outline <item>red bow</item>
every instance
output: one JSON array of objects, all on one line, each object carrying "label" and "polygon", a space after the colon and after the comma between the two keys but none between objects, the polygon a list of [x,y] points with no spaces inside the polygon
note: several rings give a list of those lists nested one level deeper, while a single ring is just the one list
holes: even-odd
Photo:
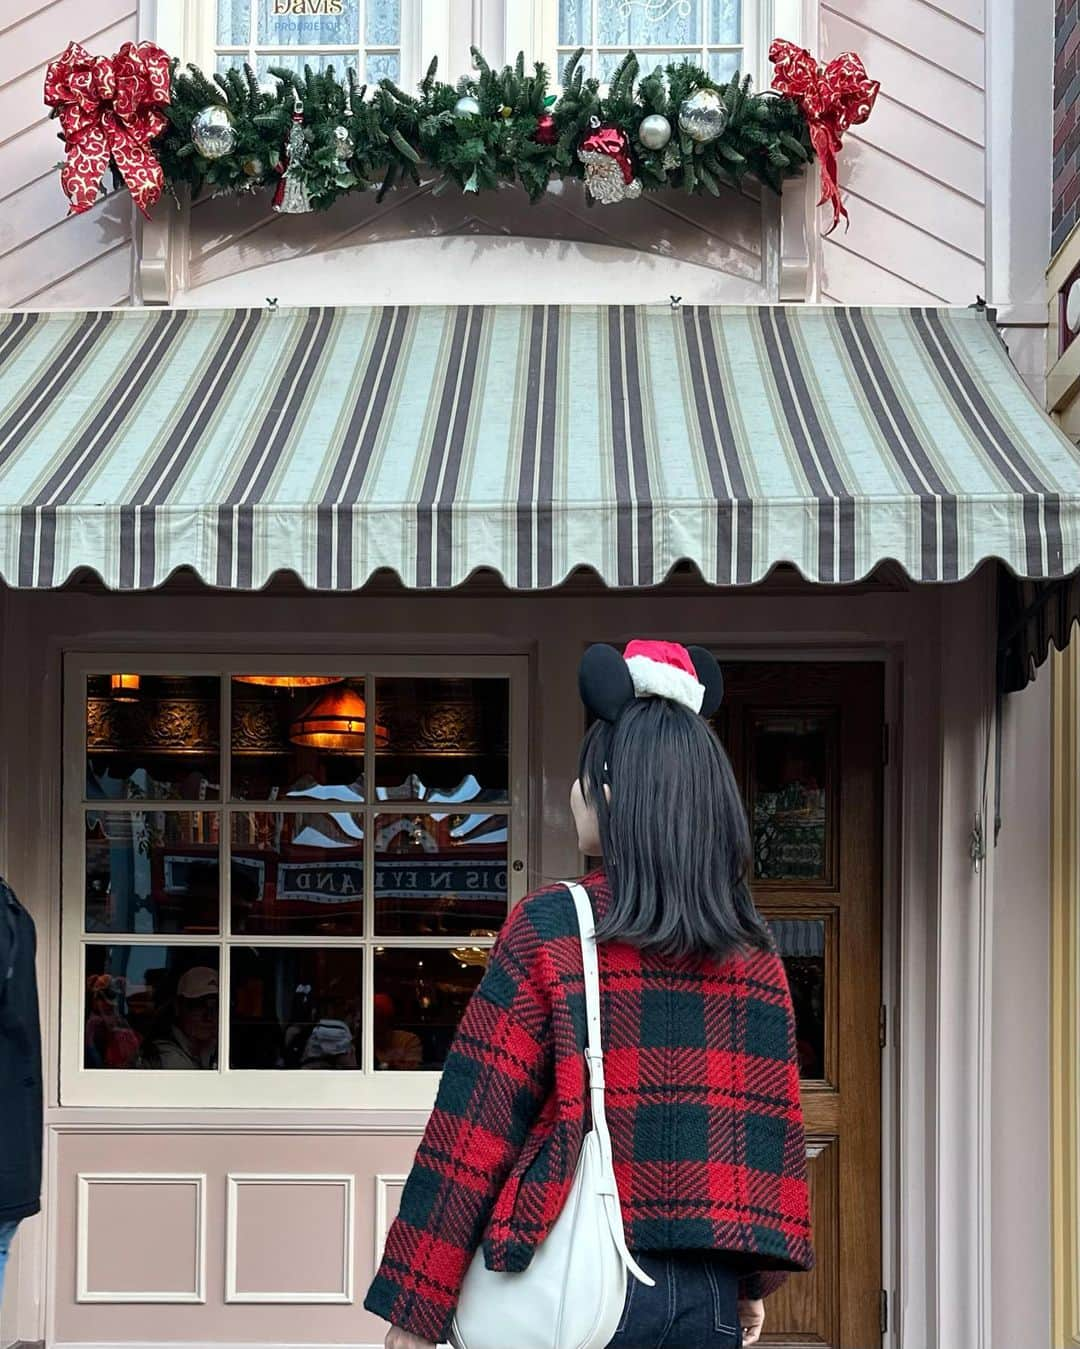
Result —
[{"label": "red bow", "polygon": [[625,183],[629,184],[634,176],[633,164],[630,157],[628,137],[622,131],[613,126],[602,126],[593,130],[584,138],[579,147],[579,154],[603,155],[612,158],[620,168]]},{"label": "red bow", "polygon": [[68,156],[61,170],[61,184],[75,214],[88,210],[97,198],[99,185],[111,159],[115,163],[139,209],[145,214],[158,201],[164,186],[164,174],[150,144],[166,128],[167,120],[159,108],[170,103],[170,63],[168,55],[154,43],[125,43],[113,58],[91,56],[81,45],[72,41],[60,58],[49,65],[45,80],[45,102],[58,110]]},{"label": "red bow", "polygon": [[772,87],[796,101],[807,120],[812,143],[822,166],[822,193],[818,206],[830,201],[833,208],[833,221],[826,234],[831,233],[841,218],[849,219],[838,189],[836,156],[842,145],[842,135],[849,127],[867,121],[880,88],[880,83],[869,79],[859,55],[851,52],[841,54],[822,68],[809,52],[786,40],[776,39],[769,48],[769,60],[776,66]]}]

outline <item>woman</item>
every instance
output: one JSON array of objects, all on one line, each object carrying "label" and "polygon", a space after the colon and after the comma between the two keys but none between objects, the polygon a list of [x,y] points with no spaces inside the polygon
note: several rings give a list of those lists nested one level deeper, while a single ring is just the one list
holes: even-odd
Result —
[{"label": "woman", "polygon": [[[621,655],[610,647],[590,647],[579,671],[583,701],[596,718],[585,738],[570,803],[582,853],[603,858],[603,867],[583,880],[596,913],[602,996],[607,1115],[628,1246],[657,1284],[652,1288],[631,1279],[614,1349],[718,1349],[759,1343],[765,1318],[763,1299],[791,1271],[812,1267],[804,1143],[792,1006],[782,963],[749,894],[749,828],[729,761],[708,723],[722,696],[721,673],[709,653],[668,643],[632,642]],[[508,917],[447,1059],[438,1096],[365,1306],[391,1323],[386,1349],[426,1349],[446,1338],[464,1274],[478,1245],[490,1269],[523,1270],[561,1210],[588,1121],[581,955],[573,900],[558,884],[530,894]]]}]

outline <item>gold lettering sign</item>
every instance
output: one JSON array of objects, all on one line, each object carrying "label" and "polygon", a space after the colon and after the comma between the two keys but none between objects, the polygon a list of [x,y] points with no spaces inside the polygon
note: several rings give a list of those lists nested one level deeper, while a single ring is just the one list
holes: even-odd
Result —
[{"label": "gold lettering sign", "polygon": [[272,13],[276,16],[285,15],[308,16],[340,16],[343,12],[344,0],[272,0]]}]

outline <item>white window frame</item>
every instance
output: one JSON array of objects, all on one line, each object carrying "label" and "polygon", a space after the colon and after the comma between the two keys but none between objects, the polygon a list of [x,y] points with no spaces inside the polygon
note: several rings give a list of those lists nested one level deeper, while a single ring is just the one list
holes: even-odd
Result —
[{"label": "white window frame", "polygon": [[[182,62],[194,62],[211,78],[216,68],[218,45],[216,40],[218,0],[181,0],[174,6],[159,5],[150,18],[151,37],[172,55],[180,55]],[[400,37],[401,73],[398,83],[410,90],[421,78],[433,54],[440,55],[440,68],[444,67],[452,0],[402,0]],[[290,47],[288,53],[298,55],[340,52],[343,59],[334,61],[336,73],[342,74],[347,65],[356,63],[348,58],[365,49],[363,41],[355,48],[309,45]],[[243,66],[257,46],[254,7],[263,0],[252,0],[253,9],[249,48],[221,48],[233,53],[236,66]],[[363,38],[363,15],[361,11],[359,35]],[[364,84],[363,71],[357,70],[360,81]]]},{"label": "white window frame", "polygon": [[[558,18],[559,0],[508,0],[506,14],[507,51],[514,56],[519,49],[525,51],[527,61],[543,60],[553,74],[558,71],[560,49],[558,41]],[[755,89],[768,88],[771,81],[767,57],[770,41],[777,35],[774,29],[777,6],[785,10],[790,0],[742,0],[743,17],[741,74],[752,75]],[[708,51],[725,49],[703,45],[699,48],[687,48],[687,54],[708,69]],[[650,49],[643,47],[637,49],[644,55]],[[709,0],[699,0],[704,7]]]},{"label": "white window frame", "polygon": [[[375,1072],[371,1012],[375,947],[449,949],[456,943],[443,938],[374,935],[374,848],[370,833],[365,850],[365,919],[363,936],[332,938],[280,936],[227,937],[231,829],[221,828],[221,909],[218,935],[85,933],[85,812],[133,809],[184,811],[313,810],[311,800],[264,803],[229,801],[228,729],[231,724],[231,674],[340,673],[346,664],[369,678],[367,705],[374,706],[370,681],[379,678],[505,677],[510,693],[509,801],[506,807],[484,805],[484,811],[508,816],[508,903],[511,908],[525,895],[528,873],[528,658],[524,656],[433,656],[357,655],[354,659],[283,659],[281,655],[207,655],[115,652],[67,655],[64,674],[61,1058],[60,1097],[63,1106],[315,1108],[430,1109],[439,1079],[438,1072]],[[86,680],[122,669],[146,675],[217,676],[222,679],[221,734],[222,798],[217,802],[165,801],[107,801],[86,798]],[[221,1017],[218,1069],[202,1071],[84,1068],[85,1000],[84,947],[89,945],[216,946],[221,951],[219,972]],[[231,945],[362,949],[365,1013],[362,1023],[362,1068],[351,1072],[302,1072],[295,1070],[231,1070],[227,1068],[231,970],[227,952]],[[368,801],[362,808],[381,814],[418,814],[427,809],[422,802]],[[365,781],[373,782],[375,746],[369,742]],[[491,939],[469,938],[469,944],[491,946]]]}]

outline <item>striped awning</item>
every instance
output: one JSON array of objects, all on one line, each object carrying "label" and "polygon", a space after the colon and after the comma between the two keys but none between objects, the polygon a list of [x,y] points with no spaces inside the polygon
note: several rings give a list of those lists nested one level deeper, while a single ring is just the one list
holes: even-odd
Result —
[{"label": "striped awning", "polygon": [[1029,579],[1061,576],[1080,568],[1080,456],[1026,392],[987,316],[975,310],[582,306],[12,313],[0,317],[0,572],[10,585],[51,588],[85,568],[120,589],[153,587],[184,567],[216,586],[255,589],[284,569],[319,589],[353,589],[385,567],[414,587],[452,587],[479,569],[494,569],[512,588],[548,588],[584,566],[616,586],[650,586],[688,559],[714,584],[749,584],[785,562],[817,582],[853,582],[890,558],[920,581],[954,581],[992,557]]}]

